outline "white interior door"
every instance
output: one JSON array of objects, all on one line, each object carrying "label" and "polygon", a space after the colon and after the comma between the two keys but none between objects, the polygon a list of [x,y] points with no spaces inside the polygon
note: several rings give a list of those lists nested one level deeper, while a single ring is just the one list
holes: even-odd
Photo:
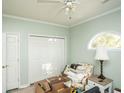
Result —
[{"label": "white interior door", "polygon": [[64,38],[60,38],[44,37],[40,37],[33,36],[29,37],[29,70],[30,74],[29,72],[30,83],[35,83],[33,82],[38,81],[44,79],[48,77],[53,76],[60,74],[63,70],[64,66],[66,65],[65,60],[65,42]]},{"label": "white interior door", "polygon": [[3,33],[2,36],[2,93],[6,93],[6,33]]},{"label": "white interior door", "polygon": [[7,90],[14,89],[14,88],[18,88],[19,82],[18,78],[19,80],[19,36],[16,34],[7,34],[7,48],[6,46],[7,50]]}]

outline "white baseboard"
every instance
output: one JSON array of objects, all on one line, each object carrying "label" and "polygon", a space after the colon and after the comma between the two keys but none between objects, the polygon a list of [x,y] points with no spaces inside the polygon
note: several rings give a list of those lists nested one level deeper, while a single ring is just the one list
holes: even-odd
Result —
[{"label": "white baseboard", "polygon": [[25,85],[20,85],[19,88],[25,88],[30,86],[30,84],[23,84]]}]

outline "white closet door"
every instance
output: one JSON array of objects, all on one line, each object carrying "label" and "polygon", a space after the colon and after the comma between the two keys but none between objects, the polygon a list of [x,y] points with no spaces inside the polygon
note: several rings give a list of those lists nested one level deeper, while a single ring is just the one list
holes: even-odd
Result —
[{"label": "white closet door", "polygon": [[2,33],[2,93],[6,93],[6,33]]},{"label": "white closet door", "polygon": [[7,90],[14,89],[14,88],[18,88],[18,77],[19,79],[18,74],[18,49],[19,51],[18,43],[19,45],[18,39],[18,35],[14,35],[8,34],[7,37]]},{"label": "white closet door", "polygon": [[57,38],[41,37],[29,37],[29,73],[30,71],[29,75],[30,83],[34,83],[36,81],[44,79],[48,77],[53,76],[60,74],[60,72],[62,72],[65,65],[65,61],[64,48],[64,39],[62,38]]}]

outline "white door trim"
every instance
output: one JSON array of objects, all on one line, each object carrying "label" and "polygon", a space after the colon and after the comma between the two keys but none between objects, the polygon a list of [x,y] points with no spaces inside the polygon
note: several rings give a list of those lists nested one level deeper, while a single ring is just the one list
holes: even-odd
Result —
[{"label": "white door trim", "polygon": [[[28,34],[28,49],[29,49],[29,38],[30,36],[37,36],[37,37],[47,37],[50,38],[51,37],[51,38],[62,38],[63,39],[66,41],[64,42],[64,62],[67,63],[67,37],[66,36],[56,36],[56,35],[43,35],[43,34]],[[29,84],[31,84],[31,81],[30,81],[30,70],[28,66],[28,82],[29,82]],[[28,63],[29,63],[29,55],[28,55]],[[28,51],[28,54],[29,54],[29,51]],[[29,65],[28,65],[29,66]]]},{"label": "white door trim", "polygon": [[6,36],[9,35],[16,35],[18,38],[18,88],[19,88],[21,83],[20,82],[20,32],[6,32]]}]

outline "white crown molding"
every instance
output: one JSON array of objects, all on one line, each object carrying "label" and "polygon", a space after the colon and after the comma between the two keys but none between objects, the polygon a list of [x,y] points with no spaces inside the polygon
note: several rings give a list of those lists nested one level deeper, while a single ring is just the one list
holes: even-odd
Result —
[{"label": "white crown molding", "polygon": [[69,28],[74,27],[81,24],[88,22],[101,17],[106,15],[110,14],[119,10],[121,10],[121,7],[116,7],[118,8],[115,8],[106,12],[105,12],[93,17],[91,17],[85,20],[83,20],[77,23],[70,26]]},{"label": "white crown molding", "polygon": [[41,21],[33,19],[22,17],[12,15],[6,14],[1,15],[4,17],[6,17],[16,19],[27,21],[39,23],[51,25],[61,27],[68,28],[68,26],[63,25],[49,22],[45,21]]}]

